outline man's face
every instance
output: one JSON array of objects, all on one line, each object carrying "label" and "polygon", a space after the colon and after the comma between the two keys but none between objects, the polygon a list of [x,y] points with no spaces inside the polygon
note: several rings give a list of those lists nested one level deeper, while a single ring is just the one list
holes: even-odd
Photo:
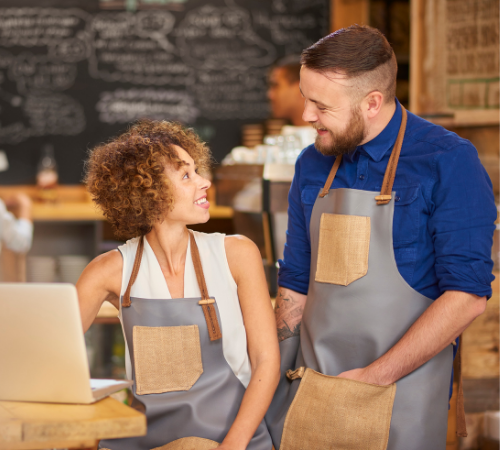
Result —
[{"label": "man's face", "polygon": [[297,104],[297,101],[303,103],[300,97],[299,82],[294,82],[290,83],[284,68],[276,68],[271,71],[269,78],[269,87],[267,92],[267,96],[270,101],[273,118],[290,119],[293,111]]},{"label": "man's face", "polygon": [[300,89],[305,99],[305,107],[302,119],[311,123],[318,133],[315,143],[316,148],[325,155],[338,155],[348,153],[355,149],[358,145],[362,144],[367,134],[366,126],[358,104],[354,106],[346,88],[350,86],[350,82],[345,76],[332,73],[327,76],[303,67],[301,71]]}]

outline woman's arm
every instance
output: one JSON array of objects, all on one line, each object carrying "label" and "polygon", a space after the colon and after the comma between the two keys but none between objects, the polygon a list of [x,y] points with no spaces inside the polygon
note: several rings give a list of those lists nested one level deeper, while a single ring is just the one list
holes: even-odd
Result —
[{"label": "woman's arm", "polygon": [[244,396],[237,416],[227,435],[219,449],[229,449],[233,450],[246,449],[258,426],[261,422],[270,404],[279,380],[280,372],[280,362],[276,328],[273,311],[269,295],[260,253],[256,245],[247,238],[240,236],[230,236],[225,239],[226,254],[231,272],[238,287],[238,294],[246,331],[248,350],[252,371],[251,379]]},{"label": "woman's arm", "polygon": [[121,280],[123,261],[121,256],[118,250],[114,250],[97,257],[86,267],[76,284],[78,294],[81,317],[84,332],[86,332],[91,325],[99,310],[104,301],[110,301],[118,310],[121,285]]}]

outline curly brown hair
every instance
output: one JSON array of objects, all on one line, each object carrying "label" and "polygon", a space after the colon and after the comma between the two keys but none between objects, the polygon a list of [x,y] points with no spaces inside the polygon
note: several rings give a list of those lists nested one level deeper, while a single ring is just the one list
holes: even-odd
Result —
[{"label": "curly brown hair", "polygon": [[174,122],[141,119],[130,127],[128,131],[106,143],[99,145],[92,150],[86,163],[86,173],[84,181],[91,196],[111,224],[117,236],[126,239],[148,233],[154,224],[162,220],[164,213],[172,209],[174,203],[172,186],[164,171],[166,165],[170,164],[177,169],[186,164],[179,157],[173,146],[176,145],[184,149],[193,159],[197,169],[203,172],[208,171],[212,161],[210,151],[193,130]]}]

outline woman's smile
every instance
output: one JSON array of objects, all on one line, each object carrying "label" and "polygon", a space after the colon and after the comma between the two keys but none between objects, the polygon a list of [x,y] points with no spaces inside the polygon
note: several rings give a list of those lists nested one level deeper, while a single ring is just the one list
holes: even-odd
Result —
[{"label": "woman's smile", "polygon": [[204,209],[209,209],[210,204],[207,199],[207,196],[205,195],[194,202],[195,205],[199,206]]}]

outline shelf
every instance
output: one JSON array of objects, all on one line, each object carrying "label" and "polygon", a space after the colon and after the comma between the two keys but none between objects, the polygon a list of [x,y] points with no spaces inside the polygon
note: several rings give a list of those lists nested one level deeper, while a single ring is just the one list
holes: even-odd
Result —
[{"label": "shelf", "polygon": [[[83,185],[78,185],[58,186],[55,190],[55,197],[57,201],[49,203],[39,201],[39,191],[36,186],[26,185],[21,185],[17,186],[0,186],[0,198],[7,198],[16,193],[22,192],[31,197],[33,202],[32,213],[32,217],[34,222],[65,221],[75,222],[88,221],[104,221],[105,217],[102,213],[91,200],[90,196]],[[215,195],[209,195],[211,203],[209,210],[211,219],[229,219],[233,217],[233,212],[232,208],[225,206],[218,206],[214,204]]]}]

